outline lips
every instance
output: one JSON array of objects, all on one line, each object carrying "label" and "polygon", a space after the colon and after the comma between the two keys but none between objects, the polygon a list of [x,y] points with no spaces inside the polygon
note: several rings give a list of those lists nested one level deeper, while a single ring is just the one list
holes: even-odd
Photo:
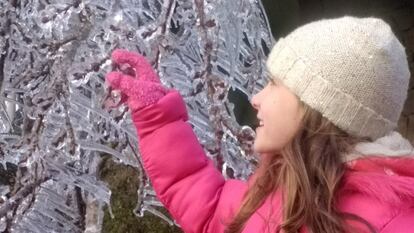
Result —
[{"label": "lips", "polygon": [[254,124],[253,125],[255,129],[259,128],[264,126],[264,125],[263,121],[259,118],[257,117],[255,120]]}]

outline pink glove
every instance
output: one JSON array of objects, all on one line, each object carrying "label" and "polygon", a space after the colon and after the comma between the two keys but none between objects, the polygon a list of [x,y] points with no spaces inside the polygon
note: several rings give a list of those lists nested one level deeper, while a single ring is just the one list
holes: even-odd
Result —
[{"label": "pink glove", "polygon": [[106,79],[110,86],[114,89],[121,91],[123,98],[126,97],[126,101],[132,113],[147,106],[154,104],[160,99],[168,93],[168,90],[163,87],[159,80],[158,76],[147,60],[140,54],[125,50],[117,49],[112,54],[112,58],[113,62],[119,65],[126,64],[130,65],[135,71],[135,77],[119,72],[111,72],[107,74]]}]

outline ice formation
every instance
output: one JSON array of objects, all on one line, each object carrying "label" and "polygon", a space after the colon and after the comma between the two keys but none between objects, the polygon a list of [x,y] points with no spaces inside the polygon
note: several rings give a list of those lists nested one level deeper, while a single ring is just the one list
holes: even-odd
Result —
[{"label": "ice formation", "polygon": [[142,216],[146,211],[155,214],[169,222],[174,223],[154,208],[160,205],[141,166],[135,131],[126,106],[115,108],[104,108],[104,102],[110,94],[104,80],[105,74],[111,70],[110,53],[116,48],[124,48],[144,54],[152,63],[165,85],[180,90],[187,104],[191,123],[208,156],[214,159],[225,176],[244,179],[252,172],[254,157],[250,148],[255,133],[250,127],[239,124],[233,111],[234,105],[229,99],[229,93],[236,91],[249,97],[263,87],[266,73],[264,62],[273,42],[263,7],[259,0],[47,0],[0,0],[0,78],[1,82],[0,121],[0,172],[14,175],[12,181],[0,181],[0,232],[101,232],[102,207],[109,203],[111,192],[103,182],[97,179],[97,169],[102,153],[110,154],[114,160],[139,168],[140,174],[139,202],[135,214]]}]

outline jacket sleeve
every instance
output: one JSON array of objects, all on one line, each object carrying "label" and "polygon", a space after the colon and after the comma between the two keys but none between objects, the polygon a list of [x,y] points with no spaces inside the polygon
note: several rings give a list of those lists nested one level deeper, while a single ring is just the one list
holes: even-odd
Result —
[{"label": "jacket sleeve", "polygon": [[412,208],[407,211],[405,211],[401,213],[395,217],[387,224],[384,227],[380,232],[381,233],[413,233],[414,231],[414,208]]},{"label": "jacket sleeve", "polygon": [[132,114],[139,138],[139,145],[144,167],[150,179],[158,197],[185,232],[210,232],[209,225],[218,226],[210,221],[220,221],[216,210],[218,205],[222,205],[222,190],[225,189],[226,183],[221,173],[215,168],[214,164],[205,154],[194,133],[190,124],[186,122],[188,118],[186,108],[181,96],[175,91],[169,93],[157,103]]}]

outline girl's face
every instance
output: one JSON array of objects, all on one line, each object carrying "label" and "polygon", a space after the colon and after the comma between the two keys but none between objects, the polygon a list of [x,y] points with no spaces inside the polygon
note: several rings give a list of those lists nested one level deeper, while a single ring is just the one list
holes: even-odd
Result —
[{"label": "girl's face", "polygon": [[276,79],[272,79],[265,88],[255,95],[253,97],[251,101],[253,106],[258,112],[259,125],[256,129],[256,136],[254,144],[254,150],[260,154],[267,153],[272,153],[279,152],[287,143],[291,141],[299,129],[303,115],[303,109],[297,96],[279,81]]}]

